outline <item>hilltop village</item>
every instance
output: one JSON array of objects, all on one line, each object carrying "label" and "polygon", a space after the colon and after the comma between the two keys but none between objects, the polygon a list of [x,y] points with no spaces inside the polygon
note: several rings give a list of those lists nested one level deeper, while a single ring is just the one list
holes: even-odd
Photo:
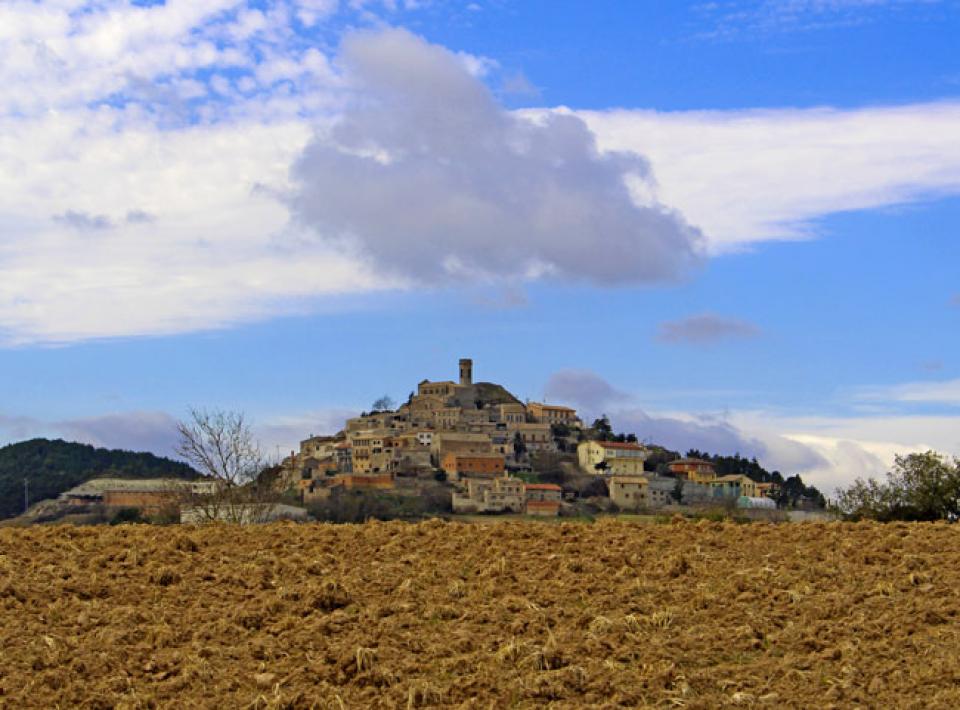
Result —
[{"label": "hilltop village", "polygon": [[[461,359],[458,380],[421,381],[400,407],[383,397],[372,410],[348,420],[337,434],[308,437],[277,466],[258,463],[255,476],[237,488],[179,462],[146,454],[103,450],[75,443],[38,439],[0,448],[0,483],[23,485],[20,502],[7,500],[8,509],[22,506],[16,523],[156,521],[188,523],[237,518],[237,522],[260,522],[276,518],[354,523],[368,519],[418,519],[438,515],[506,514],[588,516],[601,513],[636,512],[729,513],[734,509],[755,509],[745,517],[770,517],[762,509],[785,508],[789,519],[808,519],[822,512],[826,501],[816,488],[804,485],[800,477],[765,471],[756,460],[689,450],[686,456],[651,443],[641,443],[635,434],[615,433],[606,416],[587,424],[570,406],[521,400],[498,383],[474,382],[472,360]],[[63,470],[59,476],[11,477],[10,472]],[[27,507],[28,482],[35,495]]]},{"label": "hilltop village", "polygon": [[423,381],[400,407],[378,409],[347,420],[344,429],[331,436],[310,436],[283,461],[276,486],[295,495],[303,505],[330,500],[345,491],[378,490],[422,494],[442,483],[449,496],[449,509],[456,513],[524,513],[529,515],[556,516],[579,495],[578,490],[542,480],[537,474],[538,462],[549,461],[554,468],[577,480],[584,494],[608,498],[612,508],[623,510],[649,510],[677,504],[728,504],[757,508],[776,508],[777,482],[760,482],[744,474],[718,475],[712,462],[696,458],[679,458],[652,466],[651,450],[636,441],[616,440],[585,425],[573,408],[542,402],[522,401],[498,384],[474,381],[472,359],[459,360],[459,380]]}]

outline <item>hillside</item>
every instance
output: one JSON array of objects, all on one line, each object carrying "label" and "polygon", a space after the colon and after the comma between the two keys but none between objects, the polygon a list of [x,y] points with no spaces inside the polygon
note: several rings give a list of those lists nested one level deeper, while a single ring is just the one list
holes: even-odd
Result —
[{"label": "hillside", "polygon": [[33,439],[0,448],[0,519],[15,516],[23,511],[24,495],[24,477],[29,479],[30,503],[55,497],[65,490],[96,477],[153,478],[165,477],[192,478],[199,476],[189,465],[151,454],[98,448],[88,445],[57,440]]}]

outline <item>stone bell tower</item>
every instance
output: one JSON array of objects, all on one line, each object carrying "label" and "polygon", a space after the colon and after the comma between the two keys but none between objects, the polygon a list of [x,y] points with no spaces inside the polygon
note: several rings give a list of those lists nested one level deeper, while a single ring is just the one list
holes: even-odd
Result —
[{"label": "stone bell tower", "polygon": [[463,358],[459,360],[460,385],[465,386],[472,385],[472,360],[467,358]]}]

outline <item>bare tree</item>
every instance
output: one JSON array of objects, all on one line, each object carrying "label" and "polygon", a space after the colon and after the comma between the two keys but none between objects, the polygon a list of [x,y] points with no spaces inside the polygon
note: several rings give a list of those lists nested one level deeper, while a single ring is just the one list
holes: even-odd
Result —
[{"label": "bare tree", "polygon": [[229,522],[260,522],[265,518],[269,509],[269,502],[262,486],[257,486],[256,479],[265,466],[265,458],[243,413],[221,410],[191,409],[189,420],[177,422],[179,439],[176,452],[211,480],[210,493],[194,496],[194,512],[200,519],[221,520]]}]

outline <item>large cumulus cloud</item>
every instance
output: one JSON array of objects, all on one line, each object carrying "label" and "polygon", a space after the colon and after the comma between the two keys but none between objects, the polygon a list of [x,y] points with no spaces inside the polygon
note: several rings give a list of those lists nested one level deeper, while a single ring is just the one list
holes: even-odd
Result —
[{"label": "large cumulus cloud", "polygon": [[419,282],[440,283],[456,278],[526,278],[546,275],[603,284],[650,282],[673,279],[696,263],[700,233],[677,214],[657,204],[638,205],[631,197],[626,181],[651,181],[647,161],[633,153],[598,152],[593,133],[580,118],[562,113],[523,118],[504,109],[458,56],[401,29],[353,34],[344,40],[339,58],[358,97],[332,127],[319,133],[294,166],[296,189],[292,202],[295,216],[325,238],[352,243],[382,270]]}]

